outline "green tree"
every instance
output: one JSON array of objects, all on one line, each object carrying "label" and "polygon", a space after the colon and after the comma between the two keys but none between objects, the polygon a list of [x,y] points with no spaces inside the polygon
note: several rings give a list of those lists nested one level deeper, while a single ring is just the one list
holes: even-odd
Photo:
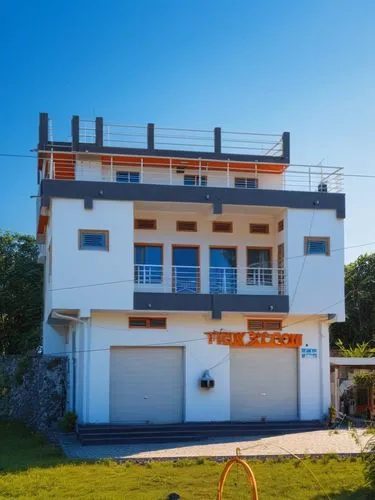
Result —
[{"label": "green tree", "polygon": [[340,338],[336,343],[336,345],[339,349],[342,356],[347,357],[356,358],[354,357],[366,358],[375,356],[375,348],[370,348],[370,342],[360,342],[353,346],[346,347]]},{"label": "green tree", "polygon": [[346,318],[346,322],[336,323],[332,325],[330,331],[331,344],[333,347],[340,338],[345,346],[353,346],[356,344],[366,342],[371,343],[375,338],[375,253],[362,255],[353,262],[347,265],[345,269]]},{"label": "green tree", "polygon": [[38,348],[41,343],[40,337],[42,313],[43,267],[38,262],[38,249],[35,239],[31,236],[8,232],[0,232],[0,355],[9,354],[22,354]]}]

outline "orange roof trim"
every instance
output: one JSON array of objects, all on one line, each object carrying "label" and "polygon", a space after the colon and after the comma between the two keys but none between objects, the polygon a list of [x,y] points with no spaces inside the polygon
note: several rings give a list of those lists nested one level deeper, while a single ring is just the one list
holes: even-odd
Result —
[{"label": "orange roof trim", "polygon": [[[131,156],[123,155],[119,156],[101,155],[94,155],[101,158],[102,164],[106,166],[114,165],[135,166],[139,167],[143,160],[143,166],[147,167],[164,168],[169,168],[171,161],[174,168],[178,167],[189,169],[195,169],[201,166],[202,171],[206,168],[212,171],[225,171],[229,167],[232,172],[254,172],[276,174],[282,174],[287,168],[288,164],[271,163],[237,162],[230,161],[189,159],[182,159],[170,157],[138,156]],[[83,155],[75,152],[67,153],[54,152],[53,155],[56,171],[60,168],[66,172],[71,169],[77,156]],[[50,155],[44,153],[39,156],[38,168],[42,170],[42,159],[49,159]],[[69,171],[68,177],[70,180],[72,175]]]}]

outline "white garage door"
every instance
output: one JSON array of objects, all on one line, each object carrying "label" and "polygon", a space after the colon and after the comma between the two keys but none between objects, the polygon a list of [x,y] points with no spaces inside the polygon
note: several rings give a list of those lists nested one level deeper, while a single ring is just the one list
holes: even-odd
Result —
[{"label": "white garage door", "polygon": [[250,349],[232,348],[230,355],[231,419],[235,421],[259,421],[264,417],[268,420],[294,420],[298,419],[297,400],[297,349]]},{"label": "white garage door", "polygon": [[133,423],[177,423],[183,420],[183,348],[154,348],[140,347],[138,348],[112,348],[110,363],[110,422]]}]

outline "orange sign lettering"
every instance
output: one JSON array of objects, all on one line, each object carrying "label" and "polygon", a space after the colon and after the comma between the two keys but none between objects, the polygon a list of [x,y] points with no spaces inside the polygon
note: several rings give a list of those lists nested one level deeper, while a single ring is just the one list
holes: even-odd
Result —
[{"label": "orange sign lettering", "polygon": [[233,347],[248,348],[296,348],[302,346],[302,334],[294,333],[284,333],[276,332],[272,333],[268,332],[256,332],[252,331],[248,332],[206,332],[209,344],[225,345]]}]

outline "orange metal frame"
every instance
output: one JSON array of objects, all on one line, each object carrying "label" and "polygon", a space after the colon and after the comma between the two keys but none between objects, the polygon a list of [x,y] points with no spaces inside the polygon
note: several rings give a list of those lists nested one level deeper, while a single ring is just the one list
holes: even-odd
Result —
[{"label": "orange metal frame", "polygon": [[241,465],[245,472],[250,488],[251,496],[248,498],[252,498],[254,500],[258,500],[258,494],[256,480],[253,472],[247,462],[240,458],[240,450],[238,447],[236,451],[236,456],[228,461],[225,467],[219,480],[217,496],[217,500],[223,500],[223,493],[225,482],[230,471],[232,467],[236,464]]}]

